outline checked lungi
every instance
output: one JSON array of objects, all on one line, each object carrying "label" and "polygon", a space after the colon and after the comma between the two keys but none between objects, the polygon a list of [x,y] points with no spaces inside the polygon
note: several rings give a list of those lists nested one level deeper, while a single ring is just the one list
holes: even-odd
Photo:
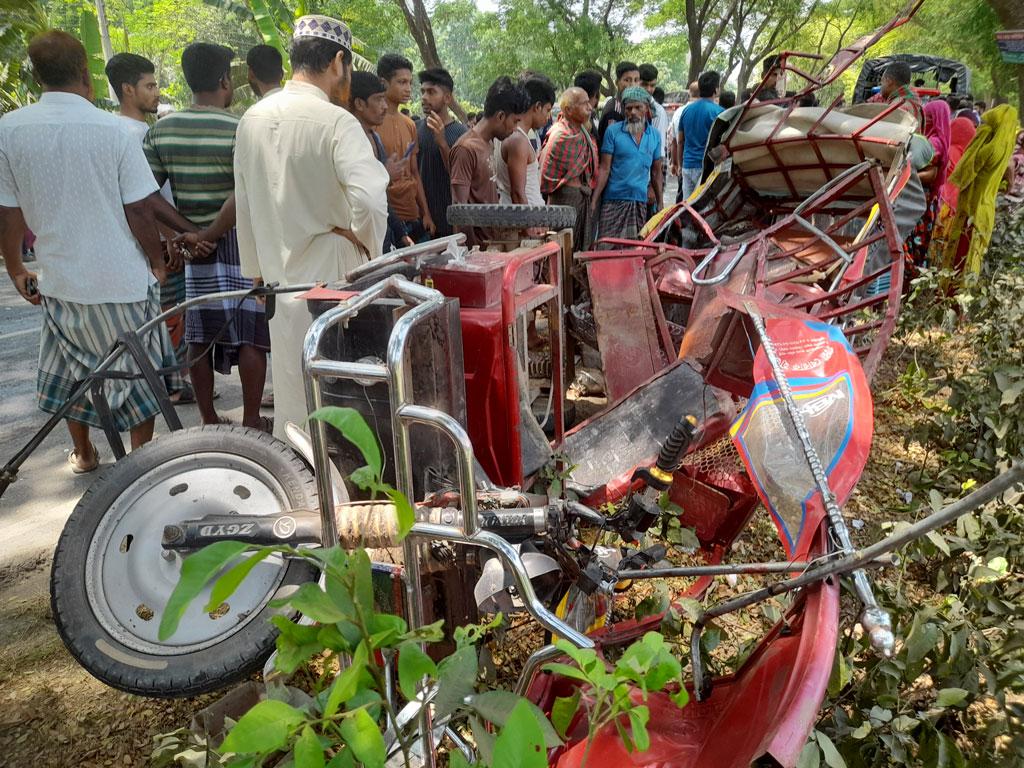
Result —
[{"label": "checked lungi", "polygon": [[[607,200],[602,203],[598,226],[598,235],[602,238],[608,237],[613,238],[636,239],[640,231],[646,222],[647,202]],[[608,249],[618,246],[603,246]]]},{"label": "checked lungi", "polygon": [[591,215],[591,209],[592,191],[589,186],[583,187],[565,185],[551,193],[548,197],[548,205],[564,205],[573,207],[576,211],[576,217],[573,229],[573,250],[577,252],[589,250],[591,243],[592,226]]},{"label": "checked lungi", "polygon": [[[213,368],[226,375],[237,364],[239,348],[245,344],[268,352],[270,348],[270,336],[264,305],[253,298],[243,300],[231,299],[202,304],[186,310],[185,343],[205,346],[213,343]],[[236,230],[232,229],[217,242],[216,253],[207,260],[193,260],[185,265],[185,291],[188,299],[219,292],[251,289],[253,281],[242,276],[239,261]]]},{"label": "checked lungi", "polygon": [[[158,286],[154,283],[144,301],[127,303],[82,304],[42,296],[43,320],[37,378],[38,405],[44,412],[55,413],[63,405],[79,382],[95,369],[106,356],[122,333],[136,329],[160,313]],[[158,402],[145,380],[108,379],[103,386],[117,431],[127,431],[157,414],[160,410]],[[165,324],[161,323],[141,340],[155,369],[171,366],[176,362]],[[87,395],[71,408],[67,418],[94,427],[102,426],[98,415]],[[125,353],[109,370],[140,373],[131,355]]]},{"label": "checked lungi", "polygon": [[[162,311],[168,311],[186,300],[184,269],[169,273],[164,283],[160,285],[159,298]],[[187,362],[188,347],[184,340],[184,328],[185,322],[184,313],[170,318],[165,321],[178,365],[183,367]],[[184,374],[183,370],[176,370],[165,377],[166,386],[169,392],[173,393],[182,391],[185,385]]]}]

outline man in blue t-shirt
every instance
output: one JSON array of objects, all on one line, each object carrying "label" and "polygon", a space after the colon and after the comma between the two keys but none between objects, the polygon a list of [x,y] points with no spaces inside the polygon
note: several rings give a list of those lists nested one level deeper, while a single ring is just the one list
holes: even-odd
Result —
[{"label": "man in blue t-shirt", "polygon": [[718,72],[710,71],[702,74],[698,79],[699,99],[687,107],[681,118],[678,137],[679,145],[683,148],[682,171],[682,187],[681,194],[677,200],[688,199],[701,182],[705,149],[712,124],[723,109],[717,102],[720,82],[720,76]]},{"label": "man in blue t-shirt", "polygon": [[651,96],[645,89],[636,86],[625,89],[621,97],[625,120],[609,125],[603,137],[597,187],[593,196],[594,210],[600,205],[599,237],[635,239],[646,221],[649,202],[659,209],[662,198],[662,138],[650,121]]}]

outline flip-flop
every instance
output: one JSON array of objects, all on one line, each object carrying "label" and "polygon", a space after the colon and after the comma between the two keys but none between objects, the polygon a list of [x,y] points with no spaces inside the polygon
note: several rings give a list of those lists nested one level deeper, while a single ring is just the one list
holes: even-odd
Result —
[{"label": "flip-flop", "polygon": [[260,419],[258,428],[262,431],[271,434],[273,433],[274,423],[274,419],[271,417],[261,416]]},{"label": "flip-flop", "polygon": [[94,453],[95,458],[93,463],[89,466],[85,467],[81,466],[78,462],[77,452],[73,449],[68,457],[68,463],[70,464],[72,472],[77,475],[89,473],[95,471],[99,466],[99,454],[94,445],[90,443]]},{"label": "flip-flop", "polygon": [[185,383],[182,388],[177,392],[178,396],[177,399],[172,399],[171,402],[176,406],[181,405],[194,404],[196,401],[194,391],[190,384]]}]

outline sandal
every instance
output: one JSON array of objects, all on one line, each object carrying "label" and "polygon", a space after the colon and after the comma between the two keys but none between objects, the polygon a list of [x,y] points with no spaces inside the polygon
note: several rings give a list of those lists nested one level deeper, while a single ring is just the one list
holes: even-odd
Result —
[{"label": "sandal", "polygon": [[94,460],[92,464],[87,466],[83,466],[78,462],[77,450],[72,450],[68,457],[68,463],[70,464],[72,472],[77,475],[89,473],[95,471],[99,466],[99,454],[94,444],[90,443],[94,454]]},{"label": "sandal", "polygon": [[274,420],[272,417],[260,416],[258,429],[269,434],[273,434],[274,424]]},{"label": "sandal", "polygon": [[[171,395],[171,402],[176,406],[181,405],[194,404],[196,401],[194,391],[190,384],[185,383],[181,389]],[[176,393],[177,398],[173,397]]]}]

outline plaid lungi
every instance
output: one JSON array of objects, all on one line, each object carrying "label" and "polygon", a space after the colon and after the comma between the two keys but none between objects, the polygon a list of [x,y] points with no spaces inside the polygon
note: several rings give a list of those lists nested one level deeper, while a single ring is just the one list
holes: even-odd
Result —
[{"label": "plaid lungi", "polygon": [[589,250],[591,243],[592,222],[590,216],[591,212],[592,192],[589,186],[583,187],[564,185],[550,194],[548,198],[548,205],[565,205],[573,207],[576,211],[576,217],[573,229],[573,250],[577,252]]},{"label": "plaid lungi", "polygon": [[632,239],[636,239],[646,220],[647,202],[607,200],[602,205],[599,219],[598,232],[599,237],[606,237]]},{"label": "plaid lungi", "polygon": [[[136,329],[160,313],[158,285],[153,284],[145,301],[127,303],[82,304],[42,296],[43,317],[37,378],[38,406],[45,412],[54,413],[65,403],[77,384],[97,367],[123,332]],[[127,380],[109,379],[104,384],[104,390],[117,430],[126,431],[159,413],[157,399],[143,379]],[[141,340],[154,367],[158,369],[174,365],[175,359],[165,324],[160,324]],[[95,427],[102,427],[97,413],[87,395],[74,405],[66,418]],[[110,370],[139,373],[139,368],[126,352]]]},{"label": "plaid lungi", "polygon": [[[265,351],[270,350],[270,335],[264,305],[250,297],[243,301],[232,299],[199,305],[186,311],[185,342],[189,344],[209,345],[215,341],[213,352],[215,370],[227,374],[237,362],[239,348],[246,344]],[[209,260],[186,262],[185,273],[186,298],[190,299],[217,292],[252,289],[253,281],[242,276],[239,261],[236,231],[232,229],[218,241],[216,253]]]},{"label": "plaid lungi", "polygon": [[[161,311],[166,311],[185,301],[185,276],[183,268],[177,272],[169,273],[164,283],[160,285],[159,296]],[[165,321],[177,364],[182,367],[187,361],[187,355],[188,347],[184,340],[184,315],[177,315]],[[165,377],[166,387],[170,393],[179,392],[184,388],[184,373],[180,370],[176,370]]]}]

